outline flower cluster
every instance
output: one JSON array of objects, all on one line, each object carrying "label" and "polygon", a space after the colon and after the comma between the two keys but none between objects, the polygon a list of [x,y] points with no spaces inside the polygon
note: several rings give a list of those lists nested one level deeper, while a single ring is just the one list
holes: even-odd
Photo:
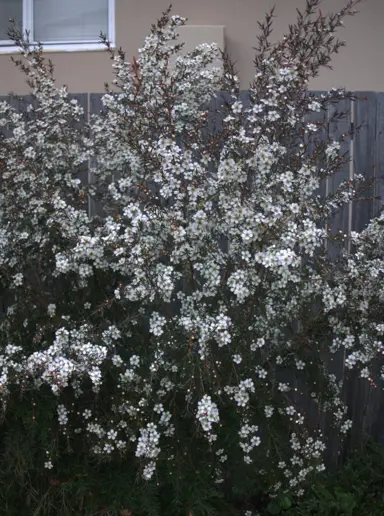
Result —
[{"label": "flower cluster", "polygon": [[258,431],[258,426],[254,425],[250,425],[246,422],[241,428],[239,432],[240,439],[240,446],[244,453],[244,461],[247,463],[251,463],[252,461],[249,455],[252,449],[260,445],[261,441],[259,436],[255,435]]},{"label": "flower cluster", "polygon": [[198,402],[196,417],[200,423],[204,432],[206,432],[210,441],[216,440],[216,435],[211,432],[213,423],[218,423],[220,420],[219,416],[219,412],[216,404],[212,401],[210,396],[206,395]]}]

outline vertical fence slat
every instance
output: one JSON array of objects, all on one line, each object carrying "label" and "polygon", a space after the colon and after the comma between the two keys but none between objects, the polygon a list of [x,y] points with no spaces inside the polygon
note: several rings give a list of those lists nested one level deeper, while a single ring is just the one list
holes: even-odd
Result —
[{"label": "vertical fence slat", "polygon": [[[5,101],[11,105],[12,107],[21,112],[26,112],[27,106],[33,102],[33,97],[30,95],[26,95],[22,97],[10,95],[5,96],[0,96],[0,101]],[[7,309],[12,303],[12,296],[6,291],[2,291],[0,294],[0,312],[5,313]],[[7,138],[11,137],[12,133],[9,127],[2,127],[0,130],[0,135],[4,135],[6,139]]]},{"label": "vertical fence slat", "polygon": [[[382,136],[384,129],[384,97],[383,93],[367,92],[356,92],[357,99],[354,103],[354,124],[357,129],[353,143],[353,164],[354,174],[362,174],[365,178],[364,182],[360,187],[358,193],[364,199],[353,202],[352,225],[352,230],[361,232],[369,222],[379,212],[381,201],[374,198],[382,193],[382,181],[377,183],[379,176],[383,175],[384,159],[384,147],[382,143]],[[346,388],[346,399],[349,411],[349,415],[353,422],[353,426],[349,437],[347,453],[352,449],[360,447],[364,437],[372,435],[379,439],[384,440],[383,426],[384,422],[380,409],[383,400],[381,388],[372,386],[364,379],[360,378],[357,373],[349,373]]]},{"label": "vertical fence slat", "polygon": [[86,93],[74,93],[68,95],[69,100],[76,100],[82,107],[84,111],[84,112],[81,118],[82,122],[87,122],[88,120],[88,94]]},{"label": "vertical fence slat", "polygon": [[[323,128],[309,144],[307,150],[310,157],[316,149],[316,143],[322,143],[330,140],[338,140],[340,136],[348,131],[350,126],[348,112],[350,108],[349,102],[340,101],[337,105],[328,106],[326,110],[311,113],[306,116],[306,123],[323,123]],[[311,427],[316,420],[326,439],[327,448],[325,459],[328,467],[335,467],[339,461],[340,439],[332,424],[332,419],[329,414],[319,411],[320,407],[313,401],[308,390],[308,385],[300,385],[301,396],[300,403],[308,415]],[[335,191],[341,182],[349,177],[349,169],[347,166],[332,177],[321,180],[320,185],[315,195],[323,199]],[[336,375],[338,380],[343,379],[344,363],[343,354],[329,355],[329,353],[324,353],[321,358],[324,362],[325,370]],[[342,227],[347,227],[347,223],[340,214],[336,214],[327,225],[334,232],[336,227],[340,225],[340,218]],[[337,246],[327,243],[328,257],[335,259],[338,254]],[[334,120],[335,111],[346,113],[346,119]],[[341,144],[343,153],[349,151],[349,139]],[[311,91],[318,98],[325,92],[318,91]],[[318,163],[319,168],[322,163]]]},{"label": "vertical fence slat", "polygon": [[[363,230],[378,210],[379,204],[374,198],[378,193],[378,187],[375,183],[378,173],[383,170],[384,162],[384,150],[380,140],[384,127],[384,95],[373,92],[356,92],[357,99],[354,103],[354,124],[357,129],[353,141],[353,174],[362,174],[365,179],[364,184],[360,185],[358,195],[366,198],[352,203],[352,214],[351,229],[355,231]],[[345,387],[346,401],[348,408],[349,416],[353,422],[345,452],[347,454],[353,449],[361,447],[364,437],[373,434],[378,428],[376,422],[383,421],[379,410],[382,397],[381,389],[371,386],[367,380],[360,378],[356,372],[349,372]]]},{"label": "vertical fence slat", "polygon": [[[81,118],[80,124],[77,124],[78,127],[88,122],[88,93],[77,93],[75,94],[69,94],[69,100],[76,100],[80,105],[83,109],[83,114]],[[80,180],[82,185],[87,185],[89,182],[89,166],[88,161],[83,162],[78,168],[77,176]],[[89,206],[88,208],[89,201],[85,200],[84,203],[84,209],[89,210]]]},{"label": "vertical fence slat", "polygon": [[381,93],[377,93],[377,124],[376,139],[377,143],[376,160],[375,174],[378,181],[376,184],[376,189],[375,193],[379,198],[375,207],[374,212],[376,215],[384,206],[384,139],[384,93],[380,92]]},{"label": "vertical fence slat", "polygon": [[384,147],[383,143],[384,129],[384,93],[366,92],[357,92],[359,98],[355,103],[355,123],[356,127],[360,127],[356,134],[354,142],[354,169],[356,174],[362,174],[365,178],[369,186],[362,195],[368,199],[355,202],[353,222],[353,229],[357,231],[364,229],[369,222],[371,218],[378,214],[384,203]]},{"label": "vertical fence slat", "polygon": [[[6,101],[10,105],[17,110],[21,112],[25,112],[28,104],[33,103],[33,98],[30,94],[22,97],[18,97],[9,95],[7,96],[0,96],[0,101]],[[7,137],[11,136],[10,132],[8,128],[2,128],[0,131],[3,134]]]},{"label": "vertical fence slat", "polygon": [[[105,111],[103,106],[102,99],[104,94],[100,93],[91,93],[89,96],[89,107],[90,111],[89,115],[90,119],[92,115],[98,115]],[[89,216],[98,214],[99,216],[102,212],[101,204],[96,200],[90,197],[89,202]],[[90,184],[93,180],[92,174],[89,175]]]},{"label": "vertical fence slat", "polygon": [[[359,195],[372,198],[374,195],[375,189],[372,183],[375,181],[375,174],[377,165],[377,148],[380,143],[376,140],[378,131],[377,122],[377,116],[378,98],[376,93],[372,92],[358,92],[356,96],[361,97],[355,101],[355,124],[358,129],[355,136],[354,143],[354,173],[364,175],[364,190],[359,190]],[[374,212],[374,203],[372,199],[354,201],[353,214],[353,230],[360,231],[365,228],[367,224],[372,217]]]},{"label": "vertical fence slat", "polygon": [[[4,291],[0,291],[0,313],[5,313],[6,309],[6,294]],[[7,102],[9,101],[9,97],[7,96],[0,96],[0,102],[4,102],[3,101]],[[4,127],[3,126],[0,130],[0,136],[2,135],[6,136],[6,131]]]},{"label": "vertical fence slat", "polygon": [[90,114],[100,114],[103,110],[102,98],[104,94],[100,93],[91,93],[89,96],[90,110]]},{"label": "vertical fence slat", "polygon": [[231,98],[228,93],[219,91],[216,94],[213,99],[212,99],[208,108],[208,124],[207,131],[203,131],[207,136],[212,134],[214,135],[219,133],[222,129],[222,124],[224,117],[224,108],[226,104],[230,102]]},{"label": "vertical fence slat", "polygon": [[[312,423],[312,420],[317,421],[321,430],[325,433],[326,419],[323,414],[319,414],[319,408],[317,403],[312,399],[307,382],[302,379],[296,385],[300,394],[298,398],[299,405],[306,414],[308,414],[309,422]],[[320,112],[312,111],[307,114],[305,118],[305,123],[322,124],[321,129],[307,142],[307,152],[309,158],[316,152],[317,144],[322,143],[328,139],[327,112],[323,108]],[[314,193],[314,197],[318,196],[322,199],[324,199],[326,195],[326,179],[321,179],[319,187]],[[309,92],[317,98],[319,98],[326,92],[316,90]],[[325,227],[321,222],[316,225],[320,228]],[[319,167],[319,163],[316,162],[316,166]]]},{"label": "vertical fence slat", "polygon": [[[349,135],[351,124],[351,103],[350,99],[343,99],[338,102],[329,104],[327,113],[328,121],[328,139],[331,141],[338,141],[340,144],[340,154],[346,156],[345,164],[341,169],[326,179],[326,195],[331,195],[336,193],[342,182],[350,179],[350,160],[351,140]],[[327,414],[325,426],[325,431],[327,442],[326,461],[331,468],[335,468],[339,461],[339,456],[341,448],[341,439],[338,431],[334,428],[330,414]],[[347,234],[350,228],[350,209],[349,205],[345,204],[334,213],[328,222],[328,229],[331,235],[343,234]],[[337,381],[344,380],[344,352],[339,352],[334,355],[330,354],[325,358],[326,367],[329,372],[335,374]],[[334,261],[337,261],[344,246],[342,241],[327,240],[327,253],[329,258]],[[341,118],[338,115],[343,114]]]},{"label": "vertical fence slat", "polygon": [[[327,112],[324,110],[318,111],[320,112],[312,111],[306,115],[305,120],[307,123],[320,124],[324,124],[321,130],[317,133],[315,138],[312,138],[308,145],[307,152],[309,156],[313,155],[316,149],[316,142],[320,143],[327,140],[328,136],[327,124]],[[322,198],[324,198],[326,194],[326,180],[322,179],[318,191],[314,194],[318,195]],[[322,94],[327,93],[324,91],[311,91],[310,93],[315,95],[317,97],[321,97]]]},{"label": "vertical fence slat", "polygon": [[[329,136],[330,140],[339,141],[341,146],[340,151],[341,155],[348,154],[347,160],[343,168],[328,178],[328,190],[329,194],[336,193],[341,183],[350,179],[350,159],[349,155],[351,147],[351,140],[349,135],[346,135],[350,130],[351,126],[351,103],[350,99],[342,99],[337,104],[329,106]],[[340,233],[347,234],[350,226],[349,214],[350,214],[349,206],[345,204],[332,216],[329,222],[329,228],[332,235]],[[336,260],[340,254],[341,250],[344,246],[341,242],[329,241],[328,250],[328,254],[331,259]],[[337,119],[337,113],[345,113],[345,117],[341,119]],[[340,140],[344,134],[343,141]]]}]

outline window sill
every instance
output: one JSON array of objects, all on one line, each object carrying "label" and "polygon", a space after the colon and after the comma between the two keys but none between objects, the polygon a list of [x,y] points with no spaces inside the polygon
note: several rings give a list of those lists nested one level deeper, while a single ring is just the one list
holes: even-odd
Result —
[{"label": "window sill", "polygon": [[[105,51],[106,47],[104,43],[60,43],[56,44],[43,44],[43,52],[76,52],[99,51]],[[0,54],[20,54],[20,48],[12,44],[12,46],[0,46]],[[112,43],[110,48],[116,48]]]}]

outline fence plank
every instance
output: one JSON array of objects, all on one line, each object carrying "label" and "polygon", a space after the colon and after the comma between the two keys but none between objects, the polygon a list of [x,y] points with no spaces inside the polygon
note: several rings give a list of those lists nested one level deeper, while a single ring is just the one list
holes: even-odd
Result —
[{"label": "fence plank", "polygon": [[380,195],[384,198],[384,181],[381,179],[384,173],[384,147],[382,144],[382,136],[384,129],[384,94],[372,92],[357,92],[359,98],[355,103],[355,126],[360,128],[355,135],[354,144],[354,172],[364,176],[369,186],[360,194],[369,199],[354,202],[352,229],[356,231],[360,231],[364,229],[372,217],[377,214],[384,200],[374,199],[373,198]]},{"label": "fence plank", "polygon": [[[89,115],[90,119],[93,115],[99,115],[106,112],[105,111],[102,101],[103,93],[91,93],[89,96],[89,105],[90,111]],[[89,200],[89,216],[97,215],[101,215],[103,210],[100,202],[95,199],[90,197]],[[94,182],[93,176],[90,172],[89,177],[90,183]]]},{"label": "fence plank", "polygon": [[379,197],[376,204],[374,207],[374,215],[384,208],[384,147],[383,143],[384,131],[384,93],[381,92],[377,94],[377,101],[378,99],[376,117],[377,121],[376,140],[377,144],[375,172],[377,181],[375,194]]},{"label": "fence plank", "polygon": [[[340,142],[340,151],[341,155],[347,154],[346,162],[342,169],[338,171],[329,178],[327,182],[329,195],[335,193],[339,188],[341,183],[350,179],[350,160],[351,140],[349,135],[345,135],[350,131],[351,125],[351,103],[350,99],[342,99],[336,104],[329,104],[328,117],[329,122],[328,129],[328,135],[330,140]],[[349,205],[345,204],[332,216],[329,222],[328,227],[332,235],[341,234],[347,234],[350,228],[350,209]],[[341,250],[347,244],[347,238],[344,245],[342,242],[328,241],[328,254],[331,259],[337,260],[340,254]],[[346,113],[342,119],[337,119],[337,113]]]},{"label": "fence plank", "polygon": [[[340,151],[341,155],[346,155],[346,160],[344,166],[338,171],[326,179],[326,195],[331,195],[336,193],[342,182],[350,179],[350,157],[351,141],[350,136],[346,135],[350,130],[351,126],[351,103],[350,99],[343,99],[338,102],[329,104],[327,113],[328,123],[328,139],[331,141],[336,141],[340,142]],[[341,439],[338,431],[334,428],[331,417],[328,413],[325,419],[324,430],[327,444],[326,459],[327,465],[332,468],[335,468],[339,462],[342,445]],[[328,222],[327,227],[330,235],[347,234],[350,228],[350,209],[349,205],[344,205],[335,212]],[[325,358],[326,368],[329,372],[335,374],[337,381],[345,381],[344,375],[345,371],[344,363],[345,359],[344,353],[341,351],[334,355],[330,354]],[[339,241],[327,240],[327,253],[329,258],[334,261],[338,261],[342,248],[346,245],[347,239],[344,243]]]},{"label": "fence plank", "polygon": [[[76,100],[80,104],[83,109],[83,114],[81,118],[80,125],[88,122],[88,115],[89,117],[88,108],[88,93],[77,93],[75,94],[69,94],[69,100]],[[81,165],[79,166],[77,175],[80,180],[82,185],[86,185],[89,184],[89,170],[88,161],[86,161]],[[85,200],[85,209],[89,210],[89,200]],[[76,125],[79,127],[79,124]]]},{"label": "fence plank", "polygon": [[[11,95],[5,96],[0,96],[0,101],[6,101],[10,105],[17,110],[21,112],[26,112],[27,105],[33,103],[33,98],[30,94],[22,97]],[[8,127],[3,127],[0,132],[6,137],[10,137],[11,133]]]},{"label": "fence plank", "polygon": [[103,93],[90,93],[89,98],[90,114],[100,114],[103,110],[104,112],[102,101]]},{"label": "fence plank", "polygon": [[[325,458],[326,463],[328,467],[334,467],[338,463],[340,446],[340,440],[332,425],[332,418],[327,414],[322,411],[318,404],[313,401],[306,383],[299,382],[298,386],[300,391],[299,404],[309,416],[309,421],[310,427],[317,426],[323,433],[327,447]],[[337,138],[337,131],[341,132],[336,122],[332,121],[332,127],[330,132],[330,123],[333,113],[328,107],[320,112],[311,112],[306,115],[305,120],[308,123],[322,124],[323,126],[316,136],[312,137],[307,147],[307,152],[310,157],[316,150],[316,146],[320,143],[327,142],[330,137],[331,131],[331,138]],[[343,373],[343,357],[339,354],[331,356],[325,352],[321,358],[324,363],[325,370],[336,374],[339,381],[342,377]],[[324,200],[332,189],[332,183],[330,189],[330,178],[325,178],[321,180],[318,190],[313,194]],[[316,97],[320,97],[325,92],[321,91],[311,91]],[[316,161],[316,167],[323,167],[322,163]],[[329,246],[326,242],[326,247],[329,253]]]},{"label": "fence plank", "polygon": [[[322,109],[320,112],[313,111],[309,113],[305,116],[305,122],[308,123],[319,124],[323,124],[323,126],[319,132],[308,142],[306,142],[308,146],[307,149],[308,156],[312,156],[316,150],[316,144],[326,141],[328,137],[328,128],[327,124],[328,116],[327,111]],[[321,198],[325,198],[327,189],[326,186],[326,180],[321,180],[319,189],[315,193],[315,195],[319,195]],[[317,97],[322,97],[320,96],[326,92],[324,91],[319,91],[318,90],[309,92]],[[316,164],[319,166],[321,164]]]}]

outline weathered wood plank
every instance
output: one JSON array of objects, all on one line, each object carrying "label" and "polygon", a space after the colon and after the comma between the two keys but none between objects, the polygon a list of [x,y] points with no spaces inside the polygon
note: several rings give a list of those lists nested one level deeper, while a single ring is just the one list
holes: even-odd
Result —
[{"label": "weathered wood plank", "polygon": [[[350,180],[350,161],[351,139],[348,134],[351,128],[351,103],[350,99],[343,99],[335,104],[329,104],[328,115],[328,134],[330,141],[340,141],[340,155],[346,155],[346,161],[344,166],[327,180],[327,189],[329,194],[336,193],[342,182]],[[342,234],[347,235],[351,225],[349,204],[344,204],[331,218],[328,225],[331,235]],[[328,255],[333,260],[337,260],[343,247],[346,247],[348,241],[346,238],[344,242],[338,242],[328,241]],[[338,113],[344,113],[343,119],[338,117]]]},{"label": "weathered wood plank", "polygon": [[[100,115],[105,112],[105,110],[102,101],[103,93],[91,93],[89,96],[89,116],[90,120],[93,115]],[[89,216],[99,215],[103,214],[102,213],[102,208],[100,202],[99,202],[92,198],[89,198]],[[90,183],[94,182],[93,174],[90,174],[89,177]]]},{"label": "weathered wood plank", "polygon": [[365,228],[374,215],[377,214],[384,201],[374,198],[380,195],[384,196],[383,180],[379,177],[384,175],[384,148],[383,144],[384,118],[384,94],[372,92],[357,92],[359,98],[355,103],[355,126],[359,128],[355,135],[354,144],[354,170],[355,174],[362,174],[365,178],[364,183],[358,191],[360,197],[365,197],[366,199],[354,202],[352,228],[356,231],[360,231]]},{"label": "weathered wood plank", "polygon": [[[308,136],[305,137],[305,143],[307,146],[307,152],[308,156],[312,156],[316,150],[316,144],[324,142],[328,139],[328,115],[327,111],[322,109],[320,112],[311,112],[306,115],[305,119],[305,123],[322,124],[323,126],[319,132],[313,137],[309,140]],[[322,180],[318,189],[315,193],[315,195],[319,195],[321,198],[325,198],[327,188],[326,187],[326,179]],[[317,97],[319,97],[326,92],[315,90],[309,92]]]},{"label": "weathered wood plank", "polygon": [[90,92],[89,97],[90,115],[95,114],[100,114],[103,110],[104,112],[102,101],[103,93],[91,93]]},{"label": "weathered wood plank", "polygon": [[374,214],[376,215],[384,206],[384,93],[382,92],[377,93],[377,111],[376,115],[377,123],[376,139],[377,143],[376,158],[375,175],[377,180],[375,194],[378,198],[374,207]]},{"label": "weathered wood plank", "polygon": [[[0,96],[0,101],[5,101],[18,111],[26,113],[26,111],[28,104],[33,103],[33,98],[30,94],[22,97],[11,95],[6,96]],[[10,137],[11,133],[8,127],[0,128],[0,133],[5,135],[6,137]]]},{"label": "weathered wood plank", "polygon": [[[80,105],[83,109],[83,114],[81,118],[80,124],[76,124],[75,127],[80,128],[79,125],[87,123],[89,115],[88,110],[88,93],[77,93],[75,94],[69,94],[69,100],[76,100]],[[85,185],[89,184],[89,170],[88,161],[86,161],[81,165],[79,166],[78,173],[78,177],[81,181],[81,185]],[[89,202],[87,199],[86,204],[87,202],[86,208],[88,212],[89,209]]]}]

